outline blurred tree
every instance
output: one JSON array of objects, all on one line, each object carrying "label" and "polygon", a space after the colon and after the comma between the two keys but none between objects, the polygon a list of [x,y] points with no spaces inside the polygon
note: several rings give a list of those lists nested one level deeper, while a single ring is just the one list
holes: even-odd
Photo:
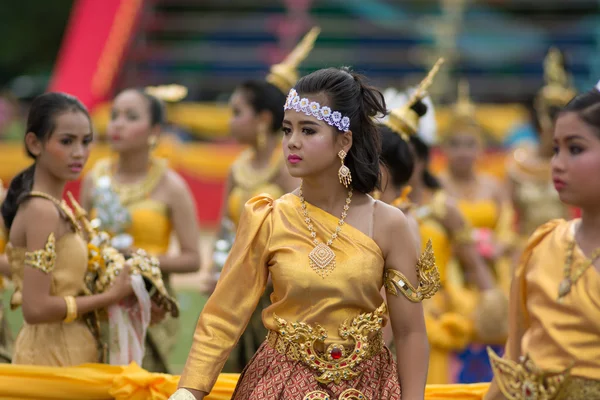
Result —
[{"label": "blurred tree", "polygon": [[0,88],[6,85],[9,81],[17,76],[27,74],[37,75],[41,74],[50,76],[74,0],[0,0]]}]

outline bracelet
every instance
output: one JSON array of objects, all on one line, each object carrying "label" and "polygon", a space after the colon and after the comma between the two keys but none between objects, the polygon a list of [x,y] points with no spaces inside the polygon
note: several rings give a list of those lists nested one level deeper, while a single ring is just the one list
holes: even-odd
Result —
[{"label": "bracelet", "polygon": [[66,316],[63,322],[68,323],[72,322],[77,319],[78,314],[77,311],[77,305],[74,297],[72,296],[65,296],[64,298],[66,305]]}]

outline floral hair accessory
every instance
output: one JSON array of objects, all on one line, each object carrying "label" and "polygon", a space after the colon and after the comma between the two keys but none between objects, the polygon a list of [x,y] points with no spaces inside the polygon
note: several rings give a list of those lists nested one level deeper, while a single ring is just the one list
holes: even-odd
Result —
[{"label": "floral hair accessory", "polygon": [[288,94],[286,102],[284,106],[284,110],[294,110],[316,118],[323,121],[343,132],[349,131],[350,125],[350,117],[344,116],[338,111],[332,111],[329,107],[325,106],[322,107],[318,102],[312,102],[306,98],[300,98],[296,90],[292,88]]}]

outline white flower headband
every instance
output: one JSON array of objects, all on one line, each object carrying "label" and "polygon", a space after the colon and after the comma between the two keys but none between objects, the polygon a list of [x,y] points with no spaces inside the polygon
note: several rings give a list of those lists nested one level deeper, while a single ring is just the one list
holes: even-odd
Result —
[{"label": "white flower headband", "polygon": [[284,106],[284,110],[294,110],[316,118],[325,122],[343,132],[349,131],[350,125],[350,120],[347,116],[343,116],[339,111],[332,111],[329,107],[325,106],[321,107],[318,102],[311,102],[306,98],[300,98],[296,90],[292,88],[288,95]]}]

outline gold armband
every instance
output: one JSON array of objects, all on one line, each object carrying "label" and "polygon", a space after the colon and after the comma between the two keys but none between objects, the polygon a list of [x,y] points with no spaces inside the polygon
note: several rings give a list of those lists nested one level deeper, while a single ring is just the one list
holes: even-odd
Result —
[{"label": "gold armband", "polygon": [[181,388],[174,393],[174,394],[169,397],[169,400],[196,400],[196,398],[192,393],[185,389]]},{"label": "gold armband", "polygon": [[416,265],[416,269],[419,283],[418,288],[415,288],[401,272],[393,269],[387,269],[385,273],[384,282],[387,291],[394,296],[398,296],[398,292],[401,292],[409,301],[417,303],[430,298],[440,289],[440,275],[435,263],[435,258],[431,242],[431,240],[429,240],[424,251],[419,258]]},{"label": "gold armband", "polygon": [[455,243],[461,245],[466,245],[474,243],[473,231],[471,226],[469,225],[465,225],[460,229],[454,233],[453,232],[452,238]]},{"label": "gold armband", "polygon": [[65,296],[64,298],[66,305],[66,316],[63,322],[68,323],[72,322],[76,320],[78,315],[77,308],[76,299],[72,296]]},{"label": "gold armband", "polygon": [[24,264],[31,267],[38,269],[45,273],[50,273],[54,268],[56,259],[55,242],[55,238],[54,233],[50,233],[46,243],[44,249],[34,251],[25,253],[25,257]]},{"label": "gold armband", "polygon": [[488,353],[496,381],[502,394],[509,400],[535,399],[538,400],[550,400],[554,399],[560,391],[565,381],[570,375],[570,371],[571,367],[559,372],[550,372],[539,369],[528,355],[521,357],[519,364],[513,361],[500,358],[492,349],[488,347]]}]

